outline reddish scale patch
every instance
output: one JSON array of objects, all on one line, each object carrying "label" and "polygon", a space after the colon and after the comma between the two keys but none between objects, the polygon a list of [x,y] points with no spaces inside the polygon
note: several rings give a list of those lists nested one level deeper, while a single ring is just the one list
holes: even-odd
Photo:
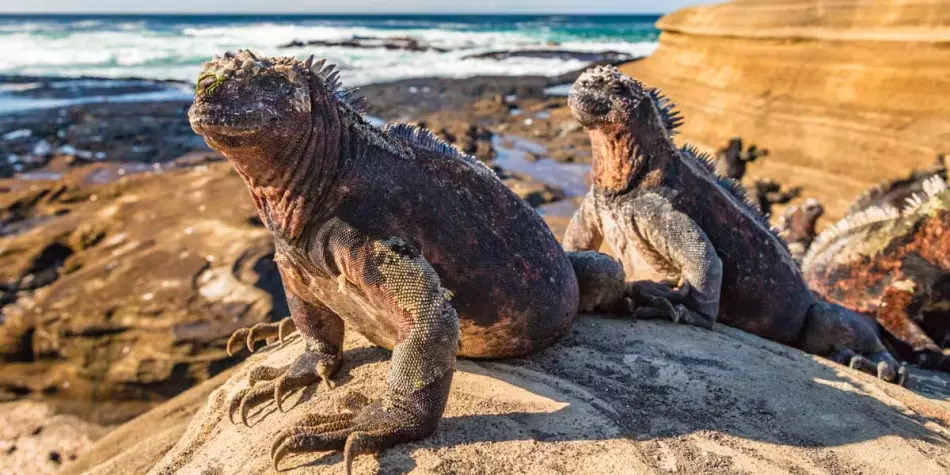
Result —
[{"label": "reddish scale patch", "polygon": [[606,190],[619,191],[626,189],[631,181],[636,168],[637,162],[628,158],[633,155],[633,144],[629,141],[622,138],[623,132],[619,130],[617,126],[611,126],[603,130],[590,130],[590,137],[595,159],[592,164],[591,179],[599,187]]},{"label": "reddish scale patch", "polygon": [[[873,256],[863,256],[855,261],[840,263],[832,262],[819,272],[810,276],[809,284],[817,292],[832,301],[856,311],[873,315],[882,327],[914,351],[940,351],[934,341],[941,342],[950,338],[950,329],[943,325],[928,324],[929,320],[948,320],[946,312],[921,312],[926,306],[940,303],[950,296],[931,288],[934,282],[943,282],[950,273],[950,211],[940,211],[914,227],[905,235],[896,237],[880,252]],[[913,292],[892,287],[893,282],[912,280],[916,286]],[[921,327],[931,330],[925,334]]]},{"label": "reddish scale patch", "polygon": [[884,294],[881,299],[882,304],[876,315],[876,319],[880,325],[903,343],[909,346],[913,352],[928,350],[939,352],[940,350],[928,336],[908,317],[918,313],[922,305],[922,300],[920,296],[908,291],[904,291],[891,287]]}]

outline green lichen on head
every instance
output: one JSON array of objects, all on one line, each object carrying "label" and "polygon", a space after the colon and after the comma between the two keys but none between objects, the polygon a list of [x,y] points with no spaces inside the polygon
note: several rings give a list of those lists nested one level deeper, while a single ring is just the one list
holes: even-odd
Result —
[{"label": "green lichen on head", "polygon": [[[195,92],[197,94],[204,92],[209,95],[213,94],[215,89],[216,89],[228,79],[223,76],[219,76],[212,72],[207,72],[200,75],[196,81]],[[203,89],[202,89],[201,85],[202,81],[209,78],[214,78],[214,82],[210,85]]]}]

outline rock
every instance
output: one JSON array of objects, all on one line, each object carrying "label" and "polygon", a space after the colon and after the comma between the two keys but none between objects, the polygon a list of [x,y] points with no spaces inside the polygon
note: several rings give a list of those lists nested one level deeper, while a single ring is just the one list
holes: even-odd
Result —
[{"label": "rock", "polygon": [[0,403],[0,418],[3,422],[0,426],[0,473],[19,474],[50,474],[55,472],[65,464],[74,460],[107,432],[107,428],[84,421],[75,416],[62,414],[55,414],[48,405],[34,401],[19,401],[17,402]]},{"label": "rock", "polygon": [[0,140],[0,178],[7,178],[16,174],[40,170],[57,156],[68,157],[70,164],[79,165],[96,162],[132,162],[144,164],[164,163],[193,151],[211,151],[192,130],[186,115],[190,103],[185,101],[141,102],[137,103],[118,101],[99,103],[81,104],[60,108],[49,108],[19,112],[15,114],[0,114],[0,132],[7,130],[11,133],[30,130],[29,136],[21,133],[13,140]]},{"label": "rock", "polygon": [[564,61],[570,60],[600,64],[617,64],[638,59],[631,54],[614,51],[603,51],[595,52],[566,50],[553,48],[543,49],[509,50],[484,52],[464,56],[460,59],[480,59],[503,60],[515,58],[542,59],[556,59]]},{"label": "rock", "polygon": [[53,396],[87,404],[74,412],[106,424],[123,421],[240,361],[228,357],[223,346],[233,330],[289,314],[274,262],[271,233],[250,219],[257,215],[242,181],[226,162],[170,172],[140,174],[103,185],[90,185],[86,173],[97,176],[102,167],[74,169],[58,181],[10,182],[23,188],[0,195],[0,204],[5,204],[4,229],[12,229],[0,243],[0,301],[3,305],[0,331],[0,391],[17,396]]},{"label": "rock", "polygon": [[928,165],[935,155],[950,149],[950,51],[945,45],[950,38],[950,3],[934,0],[890,2],[799,0],[746,0],[686,8],[662,18],[657,24],[662,31],[657,51],[647,59],[625,66],[622,70],[649,85],[660,87],[680,108],[686,119],[681,138],[701,144],[709,153],[736,134],[770,149],[773,155],[754,170],[757,176],[782,177],[783,184],[805,186],[806,192],[826,204],[829,218],[837,221],[852,198],[874,183],[905,174],[908,169]]},{"label": "rock", "polygon": [[418,39],[411,37],[376,37],[354,36],[349,39],[340,41],[314,40],[307,41],[295,40],[279,46],[281,48],[320,47],[338,47],[364,49],[380,49],[419,52],[435,51],[436,52],[447,52],[451,49],[436,46],[422,42]]},{"label": "rock", "polygon": [[[435,434],[423,440],[390,448],[378,456],[359,456],[354,463],[354,473],[764,473],[943,473],[950,450],[946,425],[950,419],[947,391],[921,396],[860,373],[721,325],[711,331],[663,322],[582,317],[566,340],[530,358],[495,362],[460,360],[445,415]],[[304,347],[298,338],[284,348],[271,347],[255,355],[200,405],[198,396],[207,395],[207,385],[194,389],[116,430],[139,438],[132,443],[108,436],[62,473],[112,474],[145,473],[188,473],[245,474],[272,473],[269,455],[273,435],[310,411],[330,411],[343,396],[356,390],[374,398],[384,393],[388,354],[350,331],[337,389],[306,390],[287,398],[287,412],[279,412],[271,404],[251,413],[251,427],[229,423],[226,408],[228,398],[245,386],[246,373],[256,364],[287,365]],[[340,453],[290,456],[280,467],[293,473],[342,473]],[[168,451],[169,431],[178,433],[178,416],[168,429],[157,416],[198,411],[179,441]],[[919,387],[924,377],[916,373],[910,387]]]},{"label": "rock", "polygon": [[524,174],[502,170],[496,168],[496,172],[507,187],[533,207],[537,207],[562,200],[567,196],[564,190],[534,179]]},{"label": "rock", "polygon": [[213,378],[201,383],[133,420],[121,425],[102,437],[80,457],[62,468],[57,475],[77,475],[86,473],[91,470],[102,473],[143,474],[177,443],[193,416],[206,402],[209,394],[221,386],[234,373],[235,367],[224,371]]}]

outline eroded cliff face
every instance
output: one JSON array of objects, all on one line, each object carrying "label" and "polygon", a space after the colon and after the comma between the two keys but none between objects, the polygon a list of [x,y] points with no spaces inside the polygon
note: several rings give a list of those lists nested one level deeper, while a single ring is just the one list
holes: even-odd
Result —
[{"label": "eroded cliff face", "polygon": [[751,176],[768,176],[790,185],[805,185],[805,193],[825,201],[828,217],[837,220],[851,199],[874,182],[906,174],[909,168],[931,164],[937,154],[950,150],[950,3],[933,0],[901,1],[740,0],[721,5],[688,8],[664,17],[657,25],[663,30],[657,52],[648,59],[624,66],[623,71],[650,85],[661,87],[679,106],[687,120],[681,137],[710,150],[724,145],[730,137],[739,135],[771,150],[771,156],[751,169]]}]

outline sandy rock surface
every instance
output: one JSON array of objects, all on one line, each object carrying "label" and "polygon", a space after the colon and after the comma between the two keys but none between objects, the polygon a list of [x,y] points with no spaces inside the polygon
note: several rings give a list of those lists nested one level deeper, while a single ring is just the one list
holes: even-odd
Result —
[{"label": "sandy rock surface", "polygon": [[737,135],[771,150],[771,155],[751,168],[751,177],[768,176],[790,186],[804,186],[804,195],[820,198],[826,209],[825,222],[836,221],[853,198],[876,181],[905,175],[910,168],[931,165],[937,153],[950,152],[950,56],[946,43],[950,38],[950,3],[937,0],[918,0],[894,2],[853,0],[739,0],[722,4],[686,8],[662,18],[657,24],[663,31],[658,49],[650,58],[625,66],[624,71],[652,86],[659,86],[678,104],[686,119],[682,137],[713,152]]},{"label": "sandy rock surface", "polygon": [[108,428],[84,421],[75,416],[54,413],[48,404],[34,401],[18,401],[0,404],[0,475],[33,474],[48,474],[53,473],[67,463],[76,459],[78,455],[84,452],[99,438],[108,432]]},{"label": "sandy rock surface", "polygon": [[[921,395],[727,327],[708,331],[662,322],[638,322],[582,316],[569,339],[531,358],[497,362],[460,360],[445,416],[437,432],[427,439],[389,449],[379,456],[360,456],[354,464],[355,473],[639,473],[765,473],[769,474],[910,473],[947,473],[950,469],[950,407],[940,390]],[[248,360],[218,389],[209,393],[210,381],[116,430],[128,434],[157,434],[127,443],[116,439],[100,444],[62,473],[141,473],[150,465],[152,474],[193,473],[237,474],[272,473],[268,453],[273,435],[308,411],[331,411],[341,396],[353,390],[374,398],[383,393],[388,354],[349,332],[346,353],[347,363],[336,378],[340,385],[332,391],[307,389],[290,397],[284,414],[270,404],[251,412],[250,427],[230,423],[225,409],[228,398],[244,386],[247,370],[257,364],[288,364],[303,348],[298,338],[284,348],[269,347]],[[281,466],[286,473],[342,473],[341,455],[321,453],[288,457]],[[172,433],[183,429],[179,418],[169,424],[160,424],[162,413],[182,414],[187,406],[198,411],[179,441],[162,457]],[[928,383],[917,374],[910,385],[919,390]]]}]

